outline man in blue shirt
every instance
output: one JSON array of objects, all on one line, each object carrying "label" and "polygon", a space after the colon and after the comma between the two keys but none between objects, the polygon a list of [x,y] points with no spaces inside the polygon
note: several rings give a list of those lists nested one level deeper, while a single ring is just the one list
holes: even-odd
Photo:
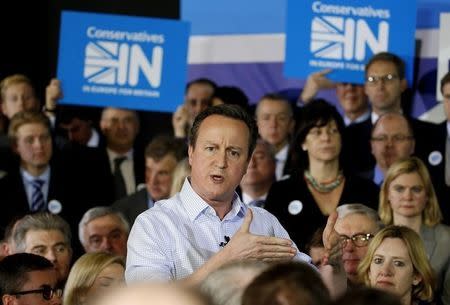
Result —
[{"label": "man in blue shirt", "polygon": [[[126,276],[127,282],[142,280],[164,280],[185,279],[188,283],[195,284],[204,279],[208,273],[228,262],[236,260],[253,259],[272,261],[291,259],[295,258],[310,262],[310,258],[299,251],[289,238],[288,234],[274,216],[262,208],[249,208],[240,200],[235,191],[247,169],[248,164],[256,144],[257,130],[254,120],[237,105],[221,105],[207,109],[196,117],[189,138],[189,161],[192,169],[190,177],[186,179],[181,192],[169,199],[160,202],[137,218],[129,237]],[[330,227],[335,224],[331,220]]]}]

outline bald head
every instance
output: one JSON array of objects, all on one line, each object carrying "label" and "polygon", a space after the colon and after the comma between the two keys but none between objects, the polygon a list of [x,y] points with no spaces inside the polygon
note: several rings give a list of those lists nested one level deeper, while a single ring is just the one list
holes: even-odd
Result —
[{"label": "bald head", "polygon": [[174,305],[210,305],[210,303],[206,297],[196,290],[190,289],[173,284],[161,283],[149,283],[145,284],[141,283],[141,284],[132,285],[118,289],[113,292],[108,294],[94,302],[94,305],[121,305],[125,304],[142,305],[165,305],[169,304]]},{"label": "bald head", "polygon": [[413,132],[411,126],[406,118],[402,114],[396,113],[388,113],[381,116],[372,128],[371,143],[372,153],[376,160],[377,164],[384,172],[396,161],[404,159],[412,155],[415,147],[415,142]]}]

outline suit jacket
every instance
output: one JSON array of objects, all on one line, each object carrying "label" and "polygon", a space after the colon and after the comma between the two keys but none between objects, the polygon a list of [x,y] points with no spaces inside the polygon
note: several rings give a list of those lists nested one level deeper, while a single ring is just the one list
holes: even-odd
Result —
[{"label": "suit jacket", "polygon": [[130,226],[132,226],[137,216],[141,213],[148,209],[148,199],[149,201],[148,193],[146,188],[143,189],[136,192],[113,203],[112,207],[117,210],[121,212],[126,218],[129,222]]},{"label": "suit jacket", "polygon": [[[370,138],[373,125],[370,118],[362,122],[349,125],[345,130],[343,143],[344,165],[352,173],[367,178],[366,172],[367,173],[373,172],[376,162],[371,152]],[[412,126],[416,143],[414,154],[420,158],[426,163],[429,155],[429,148],[434,146],[433,143],[433,137],[429,137],[438,133],[439,126],[435,124],[429,123],[412,118],[408,118]]]},{"label": "suit jacket", "polygon": [[[143,151],[139,149],[133,149],[133,168],[134,176],[136,184],[136,188],[140,183],[145,183],[145,160]],[[108,155],[105,147],[101,147],[101,167],[103,169],[107,168],[110,181],[113,181],[113,176]],[[113,196],[116,193],[111,188]]]},{"label": "suit jacket", "polygon": [[450,224],[450,207],[448,203],[450,199],[450,187],[447,186],[445,182],[446,159],[446,148],[447,130],[446,121],[436,126],[438,127],[432,137],[433,141],[426,148],[426,159],[425,161],[429,171],[436,193],[438,197],[442,213],[444,217],[444,223],[448,225]]},{"label": "suit jacket", "polygon": [[[48,194],[46,204],[46,211],[54,212],[56,211],[48,207],[48,203],[53,200],[58,200],[62,208],[60,212],[56,213],[62,217],[70,224],[71,228],[77,233],[78,223],[82,215],[88,208],[82,196],[84,189],[71,169],[70,165],[60,163],[55,157],[50,164],[50,176]],[[2,195],[1,205],[2,212],[0,218],[0,222],[3,229],[13,218],[23,216],[31,212],[19,166],[17,166],[15,170],[11,171],[4,179],[3,185],[4,191]]]},{"label": "suit jacket", "polygon": [[[303,175],[298,173],[293,173],[289,178],[274,182],[269,192],[265,202],[265,209],[277,217],[277,218],[289,234],[290,238],[294,241],[299,248],[304,250],[306,245],[310,240],[316,230],[325,225],[328,217],[322,213],[308,187]],[[378,206],[379,187],[371,181],[355,176],[350,176],[346,175],[345,183],[338,205],[358,202],[366,205],[376,210]]]},{"label": "suit jacket", "polygon": [[438,286],[437,295],[440,295],[442,304],[446,305],[450,305],[450,249],[448,245],[450,244],[450,227],[440,224],[433,227],[429,227],[422,225],[420,232],[431,265],[436,273],[438,280]]}]

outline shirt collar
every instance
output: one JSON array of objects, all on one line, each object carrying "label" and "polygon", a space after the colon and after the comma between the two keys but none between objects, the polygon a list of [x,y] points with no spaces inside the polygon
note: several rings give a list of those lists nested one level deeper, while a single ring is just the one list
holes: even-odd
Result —
[{"label": "shirt collar", "polygon": [[[379,115],[372,111],[371,114],[371,121],[373,125],[375,124],[378,119],[379,119],[380,115]],[[401,108],[400,111],[397,113],[403,114],[403,112]]]},{"label": "shirt collar", "polygon": [[287,160],[288,152],[289,148],[289,144],[286,144],[275,156],[276,160],[280,160],[281,161]]},{"label": "shirt collar", "polygon": [[90,138],[87,144],[88,147],[98,147],[100,138],[99,134],[94,127],[93,129],[92,127],[92,133]]},{"label": "shirt collar", "polygon": [[255,200],[266,200],[267,196],[267,193],[264,195],[257,198],[253,198],[249,195],[246,193],[242,192],[242,199],[243,203],[247,204],[247,205],[251,202]]},{"label": "shirt collar", "polygon": [[46,183],[49,181],[50,177],[50,166],[47,166],[46,170],[40,175],[36,177],[32,175],[24,169],[22,167],[20,170],[22,177],[24,177],[27,182],[33,182],[33,180],[38,179],[43,180],[45,184]]},{"label": "shirt collar", "polygon": [[360,123],[368,119],[371,115],[371,112],[368,108],[364,113],[359,116],[354,120],[353,121],[348,118],[348,117],[344,115],[344,121],[346,126],[353,124]]},{"label": "shirt collar", "polygon": [[[190,220],[193,221],[197,220],[200,216],[208,214],[212,215],[216,215],[215,210],[196,193],[193,189],[189,180],[189,177],[187,177],[184,182],[184,183],[180,192],[180,198],[184,206]],[[244,203],[240,200],[239,196],[235,192],[232,202],[232,207],[230,212],[225,216],[223,220],[231,219],[237,216],[243,217],[247,208]]]},{"label": "shirt collar", "polygon": [[450,139],[450,121],[447,121],[447,125],[446,123],[447,129],[447,137],[449,137]]},{"label": "shirt collar", "polygon": [[127,157],[127,160],[132,160],[133,158],[133,149],[129,150],[126,154],[119,154],[113,151],[108,148],[107,147],[107,152],[110,162],[114,162],[114,160],[115,158],[124,156]]}]

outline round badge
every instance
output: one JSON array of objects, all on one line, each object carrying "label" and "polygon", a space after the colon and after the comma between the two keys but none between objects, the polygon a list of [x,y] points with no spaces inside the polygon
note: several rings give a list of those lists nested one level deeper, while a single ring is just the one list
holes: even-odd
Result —
[{"label": "round badge", "polygon": [[48,210],[53,214],[59,214],[62,210],[62,204],[57,200],[51,200],[48,204]]},{"label": "round badge", "polygon": [[303,209],[303,205],[301,201],[297,200],[293,200],[295,201],[290,202],[288,206],[288,211],[291,215],[295,215],[299,214],[302,210]]},{"label": "round badge", "polygon": [[434,151],[429,154],[428,161],[431,165],[435,166],[440,164],[442,162],[443,158],[442,153],[438,151]]}]

